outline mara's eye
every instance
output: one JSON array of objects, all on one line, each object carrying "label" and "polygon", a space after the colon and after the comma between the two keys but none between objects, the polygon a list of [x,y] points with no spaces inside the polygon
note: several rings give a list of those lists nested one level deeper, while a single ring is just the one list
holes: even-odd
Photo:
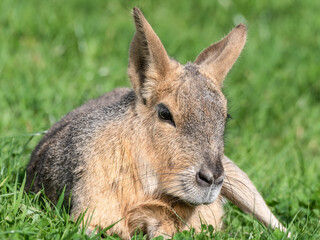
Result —
[{"label": "mara's eye", "polygon": [[174,126],[175,126],[175,123],[173,119],[172,115],[169,110],[164,104],[160,103],[161,104],[157,105],[158,116],[160,120],[167,122]]}]

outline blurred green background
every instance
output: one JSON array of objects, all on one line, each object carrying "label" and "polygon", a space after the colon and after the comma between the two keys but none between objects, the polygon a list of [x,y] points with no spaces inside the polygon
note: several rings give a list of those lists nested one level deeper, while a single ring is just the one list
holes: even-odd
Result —
[{"label": "blurred green background", "polygon": [[[0,189],[0,236],[13,237],[7,231],[36,223],[32,215],[19,221],[19,209],[11,218],[11,222],[5,219],[15,199],[2,195],[18,192],[30,154],[41,136],[31,137],[25,135],[45,131],[66,113],[85,102],[117,87],[130,85],[126,72],[129,45],[134,33],[131,11],[133,6],[139,6],[171,55],[183,63],[194,60],[200,51],[227,34],[237,23],[244,22],[248,28],[248,39],[245,49],[225,81],[224,92],[229,101],[229,111],[233,118],[227,126],[226,154],[247,172],[277,216],[286,224],[291,224],[292,231],[297,233],[298,238],[319,238],[320,192],[320,56],[320,1],[309,0],[299,1],[279,0],[243,1],[221,0],[174,1],[74,0],[27,0],[0,0]],[[227,205],[226,221],[228,236],[247,238],[250,231],[258,234],[263,227],[231,206]],[[37,229],[38,237],[45,237],[48,232]],[[23,195],[22,200],[28,208],[27,195]],[[276,238],[276,233],[261,236]]]}]

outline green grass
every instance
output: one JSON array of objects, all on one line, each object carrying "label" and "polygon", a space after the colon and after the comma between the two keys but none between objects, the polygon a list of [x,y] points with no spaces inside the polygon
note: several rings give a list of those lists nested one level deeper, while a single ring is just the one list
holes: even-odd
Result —
[{"label": "green grass", "polygon": [[[243,21],[249,28],[247,46],[225,82],[224,91],[229,100],[230,113],[234,119],[229,123],[226,145],[226,152],[250,177],[262,194],[274,213],[294,234],[293,239],[320,239],[320,78],[319,55],[320,1],[309,0],[301,1],[278,0],[262,1],[201,0],[193,1],[171,1],[67,0],[40,1],[2,0],[0,4],[0,184],[0,239],[19,239],[71,239],[86,239],[81,221],[69,221],[68,208],[61,207],[51,208],[49,200],[41,198],[39,194],[27,194],[22,191],[24,182],[25,168],[32,150],[40,139],[40,135],[65,114],[87,100],[98,96],[118,86],[130,86],[126,72],[129,45],[134,31],[129,9],[136,5],[140,7],[164,44],[169,54],[183,63],[193,60],[201,50],[228,33],[235,24]],[[261,224],[232,205],[226,204],[225,230],[214,235],[218,239],[285,239],[285,234],[265,228]],[[210,238],[211,230],[204,226],[198,239]],[[176,234],[175,239],[183,239],[192,236],[193,231]],[[136,239],[143,238],[139,234]]]}]

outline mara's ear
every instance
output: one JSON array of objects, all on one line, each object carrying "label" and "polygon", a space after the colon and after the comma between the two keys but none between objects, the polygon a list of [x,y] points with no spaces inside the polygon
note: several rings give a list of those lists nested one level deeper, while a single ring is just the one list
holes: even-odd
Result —
[{"label": "mara's ear", "polygon": [[139,8],[134,7],[133,10],[133,16],[136,28],[136,32],[130,45],[128,74],[133,88],[139,98],[145,103],[152,97],[152,93],[158,82],[164,79],[170,67],[170,60],[160,40],[152,28],[143,15]]},{"label": "mara's ear", "polygon": [[196,58],[195,63],[199,65],[201,69],[215,78],[221,86],[224,79],[234,63],[240,54],[245,44],[246,40],[246,28],[244,24],[239,24],[224,38],[218,42],[212,45],[207,48]]}]

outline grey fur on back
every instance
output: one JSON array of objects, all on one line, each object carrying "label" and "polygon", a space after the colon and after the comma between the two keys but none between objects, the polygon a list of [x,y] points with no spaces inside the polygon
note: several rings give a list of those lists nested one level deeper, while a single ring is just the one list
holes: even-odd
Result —
[{"label": "grey fur on back", "polygon": [[93,135],[102,128],[110,121],[119,117],[132,106],[135,98],[134,92],[128,88],[118,88],[110,92],[105,94],[95,99],[91,100],[67,114],[58,122],[52,126],[32,152],[31,159],[27,167],[26,191],[31,191],[38,192],[44,187],[46,195],[55,203],[64,187],[66,186],[65,199],[68,199],[74,183],[79,180],[82,172],[82,168],[85,164],[83,162],[81,149],[88,143]]}]

